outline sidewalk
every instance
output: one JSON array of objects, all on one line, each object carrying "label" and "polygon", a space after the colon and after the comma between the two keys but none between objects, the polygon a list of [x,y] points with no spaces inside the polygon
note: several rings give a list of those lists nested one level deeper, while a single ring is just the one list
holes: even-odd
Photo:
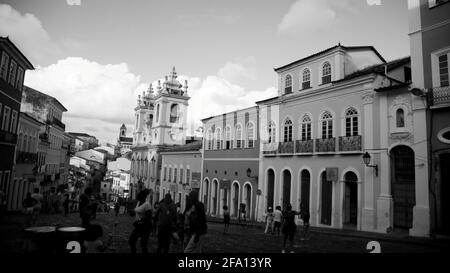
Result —
[{"label": "sidewalk", "polygon": [[[336,236],[351,237],[355,237],[378,241],[381,241],[397,243],[404,243],[425,246],[429,246],[446,248],[450,248],[450,237],[435,238],[427,237],[429,238],[413,237],[405,233],[394,232],[388,234],[371,232],[343,229],[328,228],[322,227],[316,227],[310,226],[310,232],[331,235]],[[243,221],[239,222],[235,219],[231,219],[230,224],[235,225],[258,228],[259,229],[264,229],[266,224],[262,222],[248,221]],[[207,217],[208,222],[217,223],[223,223],[223,219],[218,217],[208,216]]]}]

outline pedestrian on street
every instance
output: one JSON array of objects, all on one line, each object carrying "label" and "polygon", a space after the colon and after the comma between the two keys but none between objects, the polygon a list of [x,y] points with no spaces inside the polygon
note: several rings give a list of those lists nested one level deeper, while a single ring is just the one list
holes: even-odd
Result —
[{"label": "pedestrian on street", "polygon": [[294,236],[296,231],[295,216],[300,214],[300,212],[294,211],[293,212],[291,204],[288,204],[283,214],[283,226],[282,231],[284,236],[283,247],[282,253],[285,253],[287,240],[289,239],[290,244],[289,245],[290,249],[290,253],[294,253],[293,246],[293,242]]},{"label": "pedestrian on street", "polygon": [[188,230],[188,242],[186,247],[183,253],[195,253],[202,252],[202,247],[201,242],[203,241],[200,240],[201,236],[207,233],[207,223],[206,218],[205,207],[203,203],[198,201],[198,192],[191,192],[189,197],[191,200],[191,208],[187,214],[189,227]]},{"label": "pedestrian on street", "polygon": [[69,194],[66,193],[64,196],[65,196],[63,203],[64,215],[64,216],[68,216],[67,215],[69,212]]},{"label": "pedestrian on street", "polygon": [[158,221],[158,244],[157,253],[168,253],[170,245],[171,238],[176,231],[176,222],[177,218],[176,207],[171,198],[171,194],[167,193],[163,201],[159,205],[157,213]]},{"label": "pedestrian on street", "polygon": [[158,218],[157,214],[159,206],[159,202],[155,202],[154,204],[153,211],[153,222],[151,236],[155,236],[157,235],[158,223]]},{"label": "pedestrian on street", "polygon": [[303,203],[301,206],[301,216],[303,223],[303,232],[301,240],[306,240],[308,239],[309,229],[310,223],[309,225],[310,215],[309,210]]},{"label": "pedestrian on street", "polygon": [[43,198],[42,194],[39,193],[39,188],[35,188],[33,194],[30,196],[33,198],[38,201],[37,202],[33,208],[32,225],[35,225],[40,214],[42,209]]},{"label": "pedestrian on street", "polygon": [[148,201],[147,198],[150,193],[148,189],[145,189],[139,193],[137,197],[138,202],[134,210],[136,219],[134,223],[133,222],[134,229],[131,234],[129,240],[130,249],[133,254],[137,253],[136,244],[138,239],[140,238],[140,242],[142,253],[147,254],[148,252],[148,240],[151,232],[152,226],[152,212],[151,205]]},{"label": "pedestrian on street", "polygon": [[184,214],[181,210],[181,205],[179,202],[176,204],[177,212],[177,221],[176,225],[177,229],[177,233],[180,245],[181,245],[181,249],[183,252],[184,248]]},{"label": "pedestrian on street", "polygon": [[32,226],[32,222],[34,207],[38,202],[37,200],[31,197],[31,193],[28,192],[25,199],[23,200],[22,205],[24,209],[24,213],[26,214],[26,222],[25,226],[28,227]]},{"label": "pedestrian on street", "polygon": [[120,206],[119,202],[116,202],[114,208],[116,218],[117,217],[119,213],[120,210]]},{"label": "pedestrian on street", "polygon": [[272,233],[273,231],[274,215],[272,207],[269,207],[268,210],[266,217],[266,225],[265,232],[263,233],[267,234],[268,232]]},{"label": "pedestrian on street", "polygon": [[276,206],[276,208],[274,214],[274,227],[272,233],[274,236],[276,230],[279,237],[280,233],[280,229],[282,220],[282,217],[281,206]]},{"label": "pedestrian on street", "polygon": [[229,206],[225,205],[223,207],[223,213],[224,225],[224,229],[223,233],[226,234],[227,234],[229,228],[230,222],[230,213],[228,209],[228,207]]},{"label": "pedestrian on street", "polygon": [[90,220],[92,219],[93,215],[93,206],[91,198],[92,192],[92,188],[88,187],[87,187],[84,192],[84,193],[80,195],[79,207],[81,220],[82,220],[82,226],[83,228],[87,228],[90,224]]}]

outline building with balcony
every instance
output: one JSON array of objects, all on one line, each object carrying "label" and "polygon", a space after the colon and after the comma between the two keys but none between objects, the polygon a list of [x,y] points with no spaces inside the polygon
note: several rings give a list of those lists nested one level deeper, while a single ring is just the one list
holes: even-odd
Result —
[{"label": "building with balcony", "polygon": [[[15,160],[15,149],[17,142],[17,132],[23,87],[23,82],[26,70],[35,68],[30,62],[8,37],[0,37],[0,156],[0,190],[3,195],[11,192],[16,185],[12,184],[13,167]],[[9,195],[6,195],[6,198],[2,198],[0,205],[1,207],[9,206],[8,201]]]},{"label": "building with balcony", "polygon": [[[413,183],[427,178],[426,156],[419,143],[426,142],[419,130],[424,130],[420,117],[413,106],[413,95],[409,94],[410,74],[410,58],[406,57],[388,62],[371,46],[349,47],[338,45],[302,59],[275,69],[279,80],[279,93],[277,97],[258,102],[262,149],[259,176],[262,195],[258,217],[262,218],[268,207],[285,206],[289,203],[297,210],[303,205],[310,210],[311,218],[310,223],[314,226],[373,231],[385,233],[395,229],[420,229],[414,220],[422,218],[413,214],[414,203],[422,195],[414,192],[427,191],[426,187]],[[367,151],[371,157],[372,162],[378,169],[365,166],[361,157]],[[408,164],[402,166],[402,160]]]},{"label": "building with balcony", "polygon": [[185,208],[187,198],[191,190],[200,190],[202,157],[202,142],[201,140],[182,145],[178,145],[167,149],[163,152],[161,152],[162,168],[160,179],[161,183],[159,191],[160,195],[158,200],[162,200],[166,193],[170,193],[174,202],[179,203],[183,212]]},{"label": "building with balcony", "polygon": [[39,183],[36,179],[38,160],[38,154],[39,136],[41,128],[45,128],[45,124],[35,119],[29,115],[21,112],[19,115],[18,138],[18,142],[16,148],[15,164],[13,174],[13,185],[8,193],[8,210],[13,211],[20,211],[22,208],[22,202],[28,192],[32,193],[35,187],[39,188]]},{"label": "building with balcony", "polygon": [[[222,217],[224,204],[228,206],[232,218],[244,217],[248,220],[254,220],[257,214],[257,202],[259,198],[257,194],[259,187],[258,183],[260,143],[259,124],[259,109],[256,105],[249,108],[210,117],[202,120],[204,131],[203,152],[202,183],[200,191],[200,198],[205,205],[208,214],[213,216]],[[289,153],[289,147],[276,146],[275,152]]]},{"label": "building with balcony", "polygon": [[[429,141],[428,149],[430,162],[429,177],[429,193],[423,203],[416,204],[424,209],[417,208],[416,213],[422,213],[424,218],[430,218],[430,227],[424,225],[423,229],[430,229],[431,234],[450,236],[450,189],[448,181],[450,181],[450,91],[449,83],[450,37],[450,0],[408,0],[409,14],[409,24],[413,87],[421,91],[417,92],[415,107],[422,107],[422,97],[428,98],[427,120],[427,137]],[[425,200],[429,199],[429,203]]]},{"label": "building with balcony", "polygon": [[65,131],[65,125],[62,121],[63,113],[68,111],[56,98],[24,85],[22,100],[21,111],[46,124],[44,133],[49,143],[45,160],[45,179],[41,183],[41,191],[45,198],[55,193],[59,189],[63,188],[67,184],[68,174],[67,170],[69,157],[68,152],[69,147],[68,140]]}]

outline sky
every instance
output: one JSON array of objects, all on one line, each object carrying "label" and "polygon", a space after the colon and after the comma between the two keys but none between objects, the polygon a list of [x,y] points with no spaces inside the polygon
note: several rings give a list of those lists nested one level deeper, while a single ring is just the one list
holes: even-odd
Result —
[{"label": "sky", "polygon": [[102,142],[116,143],[121,124],[126,124],[129,137],[133,132],[134,110],[138,95],[148,88],[148,84],[164,78],[175,65],[181,83],[188,79],[189,90],[188,134],[192,134],[201,124],[200,119],[251,106],[257,101],[277,95],[277,78],[273,68],[289,63],[340,43],[347,46],[373,45],[387,61],[409,55],[407,0],[200,0],[17,0],[0,2],[0,35],[9,37],[34,65],[35,70],[26,71],[25,84],[58,99],[69,110],[62,115],[67,131],[81,132],[96,136]]}]

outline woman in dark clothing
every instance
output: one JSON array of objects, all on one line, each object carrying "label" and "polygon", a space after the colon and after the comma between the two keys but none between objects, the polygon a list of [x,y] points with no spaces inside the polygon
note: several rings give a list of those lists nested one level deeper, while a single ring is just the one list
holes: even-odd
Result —
[{"label": "woman in dark clothing", "polygon": [[295,216],[300,214],[300,212],[294,211],[292,211],[292,207],[291,204],[288,204],[283,214],[283,224],[282,231],[284,235],[284,240],[282,253],[285,253],[285,251],[287,239],[289,239],[290,243],[291,254],[292,253],[294,253],[293,248],[293,242],[294,236],[296,231]]},{"label": "woman in dark clothing", "polygon": [[138,194],[137,198],[138,202],[136,208],[134,209],[136,218],[136,220],[133,224],[134,228],[130,236],[129,241],[130,248],[132,253],[137,253],[136,246],[137,240],[140,238],[142,253],[148,253],[148,249],[147,247],[150,234],[152,227],[152,212],[150,203],[146,200],[149,192],[146,188]]},{"label": "woman in dark clothing", "polygon": [[23,200],[22,205],[24,208],[26,216],[27,216],[26,221],[26,227],[30,227],[32,222],[33,212],[34,207],[38,202],[37,200],[31,197],[31,193],[27,193],[26,198]]}]

